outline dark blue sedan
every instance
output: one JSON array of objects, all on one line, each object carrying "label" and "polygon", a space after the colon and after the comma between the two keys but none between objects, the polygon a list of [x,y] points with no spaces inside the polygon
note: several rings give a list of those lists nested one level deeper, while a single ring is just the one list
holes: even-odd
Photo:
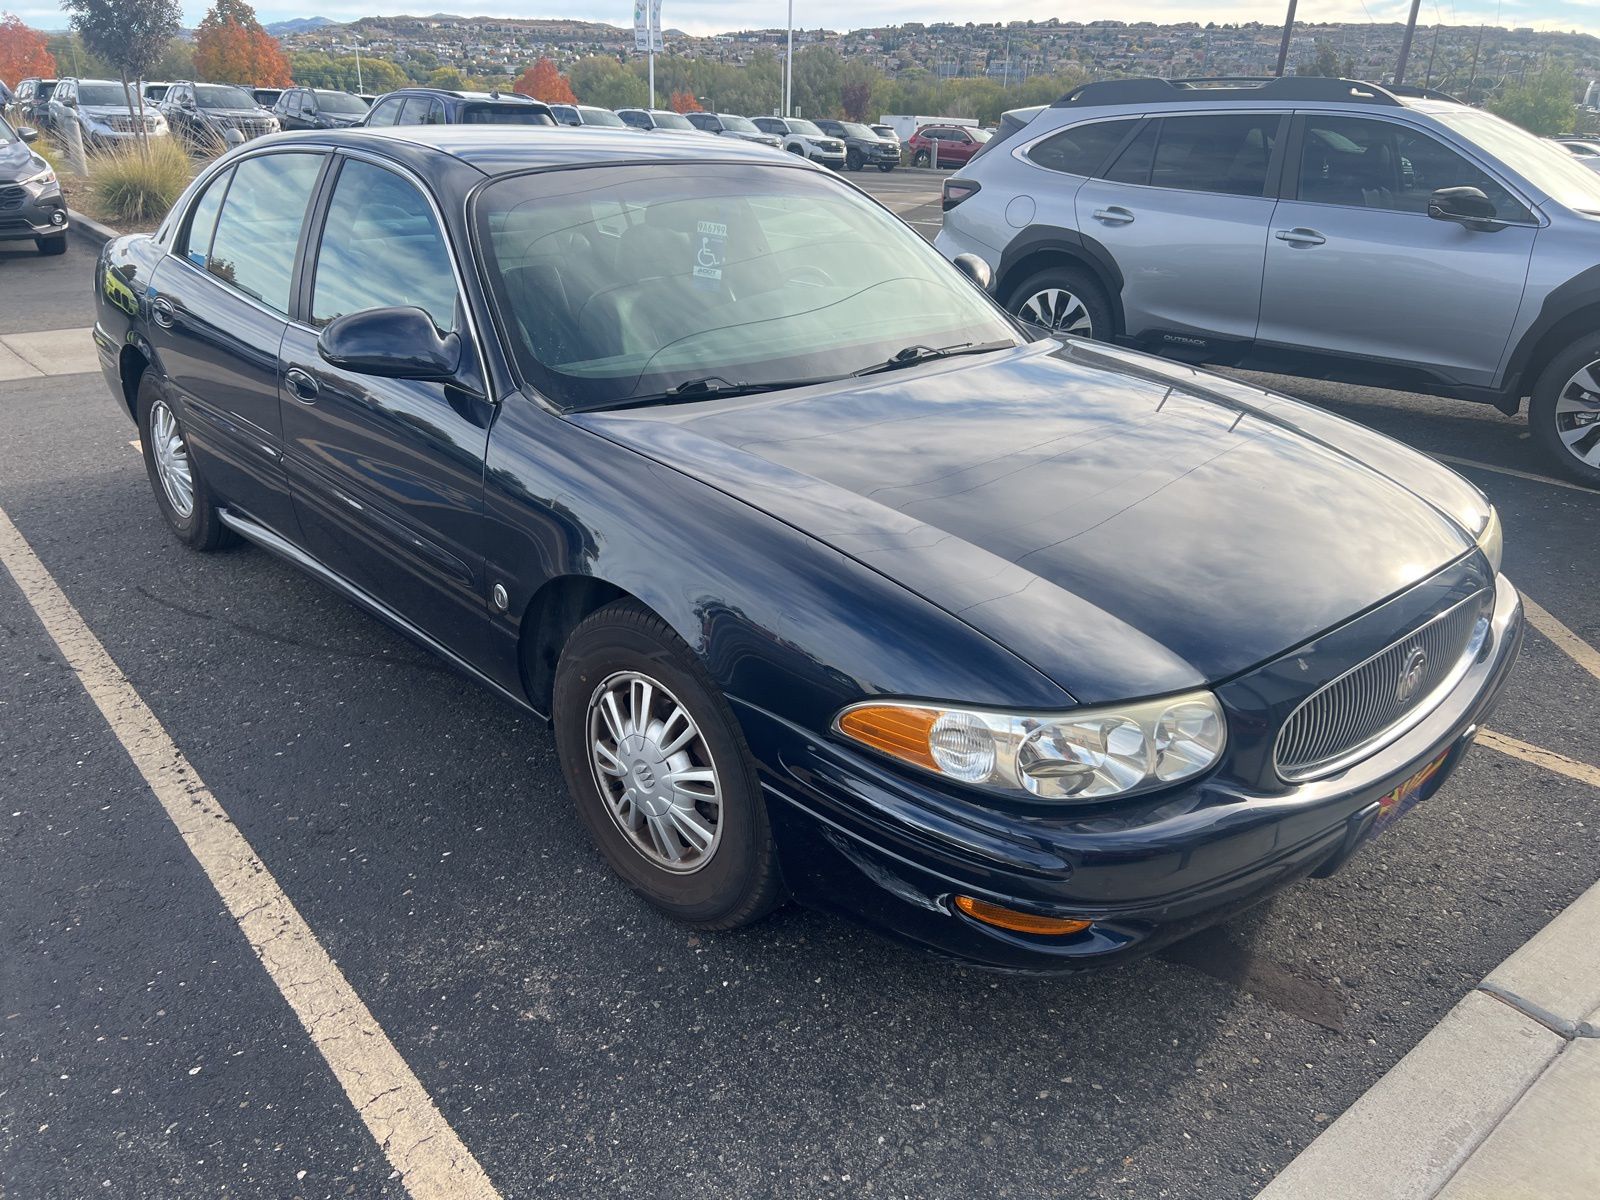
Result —
[{"label": "dark blue sedan", "polygon": [[731,141],[641,140],[575,130],[424,127],[283,135],[250,143],[206,168],[155,235],[114,240],[99,261],[97,343],[115,399],[137,423],[156,503],[176,537],[203,552],[242,537],[293,562],[523,708],[550,717],[576,809],[618,875],[665,913],[704,928],[753,922],[786,897],[847,912],[922,947],[996,968],[1050,971],[1113,962],[1194,930],[1305,876],[1326,874],[1444,783],[1497,697],[1521,641],[1520,600],[1500,572],[1500,522],[1481,492],[1428,458],[1353,424],[1256,388],[1097,343],[1034,341],[964,273],[846,182],[799,159]]}]

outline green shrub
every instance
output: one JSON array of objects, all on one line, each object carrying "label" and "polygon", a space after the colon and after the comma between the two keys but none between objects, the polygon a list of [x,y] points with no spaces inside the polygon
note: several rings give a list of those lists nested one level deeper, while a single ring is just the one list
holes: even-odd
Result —
[{"label": "green shrub", "polygon": [[176,137],[151,138],[143,148],[134,142],[89,156],[88,188],[98,214],[108,221],[141,224],[157,221],[165,215],[191,178],[192,163]]}]

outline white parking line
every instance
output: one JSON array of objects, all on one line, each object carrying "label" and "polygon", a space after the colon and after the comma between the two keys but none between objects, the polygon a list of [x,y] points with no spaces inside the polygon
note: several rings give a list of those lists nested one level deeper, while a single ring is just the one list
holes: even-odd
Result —
[{"label": "white parking line", "polygon": [[4,511],[0,509],[0,559],[175,826],[249,942],[271,978],[312,1039],[414,1200],[498,1200],[497,1190],[261,860],[72,605]]},{"label": "white parking line", "polygon": [[1522,598],[1526,618],[1531,625],[1595,678],[1600,681],[1600,654],[1564,624],[1525,595]]},{"label": "white parking line", "polygon": [[1476,739],[1478,744],[1569,778],[1600,788],[1600,769],[1556,753],[1491,730],[1481,730]]},{"label": "white parking line", "polygon": [[1531,481],[1585,493],[1593,497],[1600,497],[1600,493],[1592,488],[1573,482],[1442,453],[1431,453],[1431,457],[1442,462],[1479,469]]}]

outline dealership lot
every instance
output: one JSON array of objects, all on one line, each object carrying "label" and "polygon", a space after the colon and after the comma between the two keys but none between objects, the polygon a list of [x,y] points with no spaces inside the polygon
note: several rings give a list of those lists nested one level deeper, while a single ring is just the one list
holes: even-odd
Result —
[{"label": "dealership lot", "polygon": [[[195,557],[169,539],[150,500],[141,462],[92,362],[18,343],[28,372],[0,382],[0,507],[298,910],[501,1195],[1248,1196],[1414,1044],[1466,989],[1600,875],[1592,713],[1600,688],[1576,646],[1600,644],[1589,542],[1600,496],[1545,477],[1521,423],[1473,406],[1299,380],[1270,382],[1452,460],[1491,495],[1505,516],[1507,571],[1579,644],[1534,632],[1494,728],[1509,754],[1480,746],[1450,785],[1329,882],[1301,884],[1263,908],[1132,969],[1060,982],[993,977],[921,960],[827,915],[791,910],[742,934],[692,934],[659,918],[616,884],[574,821],[546,732],[319,586],[254,549]],[[20,588],[0,577],[0,626],[10,667],[0,684],[5,949],[0,954],[0,1186],[15,1195],[403,1195],[386,1158]],[[77,242],[62,260],[0,247],[0,286],[51,306],[6,304],[0,336],[58,332],[63,347],[89,323],[90,252]],[[936,176],[902,172],[852,176],[928,237],[937,227]],[[1589,765],[1549,771],[1518,746],[1540,747]]]}]

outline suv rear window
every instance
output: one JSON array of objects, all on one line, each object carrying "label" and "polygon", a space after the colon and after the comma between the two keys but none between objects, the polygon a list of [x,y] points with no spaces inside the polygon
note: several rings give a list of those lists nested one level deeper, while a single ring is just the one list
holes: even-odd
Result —
[{"label": "suv rear window", "polygon": [[1120,182],[1143,183],[1166,188],[1246,196],[1261,196],[1265,193],[1269,165],[1283,118],[1276,114],[1220,114],[1163,118],[1154,137],[1154,153],[1150,157],[1149,178],[1138,178],[1140,168],[1144,166],[1148,129],[1125,151],[1108,177]]},{"label": "suv rear window", "polygon": [[1073,175],[1090,176],[1096,174],[1127,137],[1140,119],[1130,119],[1095,122],[1070,128],[1044,140],[1026,153],[1029,160],[1041,167]]},{"label": "suv rear window", "polygon": [[556,122],[543,109],[524,104],[499,104],[479,102],[465,104],[461,110],[459,122],[469,124],[496,124],[538,126],[553,126]]}]

